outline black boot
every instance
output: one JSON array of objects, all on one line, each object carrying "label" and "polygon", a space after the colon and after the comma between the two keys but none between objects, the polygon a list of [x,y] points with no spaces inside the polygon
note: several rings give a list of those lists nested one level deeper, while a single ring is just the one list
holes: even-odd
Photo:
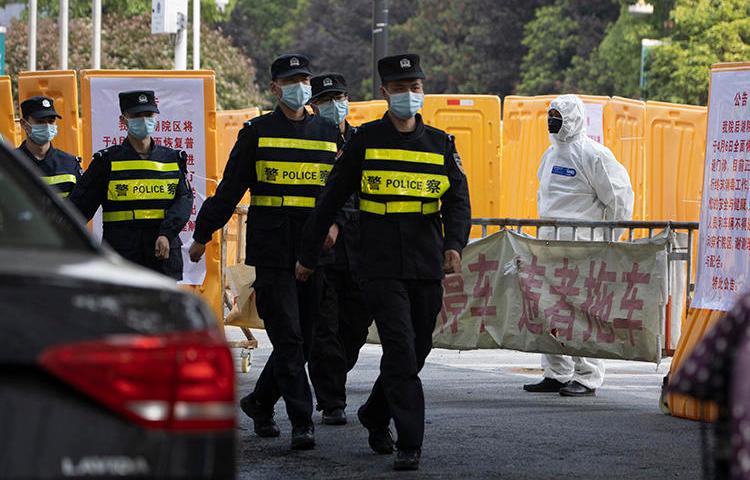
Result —
[{"label": "black boot", "polygon": [[565,387],[568,383],[563,383],[556,380],[544,377],[540,382],[533,384],[525,384],[522,388],[526,391],[534,393],[555,393],[559,392],[561,388]]},{"label": "black boot", "polygon": [[329,410],[323,410],[322,417],[322,423],[326,425],[345,425],[347,422],[347,417],[344,409],[340,408],[337,408]]},{"label": "black boot", "polygon": [[293,427],[291,443],[291,448],[294,450],[307,450],[315,447],[314,428],[312,424],[307,426],[299,427]]},{"label": "black boot", "polygon": [[362,413],[362,407],[358,411],[358,417],[361,423],[368,431],[368,444],[373,451],[378,454],[392,454],[394,450],[394,444],[389,426],[376,426],[369,424],[367,420]]},{"label": "black boot", "polygon": [[393,465],[394,470],[400,471],[405,470],[418,470],[420,461],[421,453],[421,449],[413,449],[409,450],[399,450]]},{"label": "black boot", "polygon": [[572,397],[595,396],[596,394],[596,390],[587,387],[576,381],[572,381],[567,385],[559,390],[559,394],[562,396]]},{"label": "black boot", "polygon": [[260,437],[278,437],[280,434],[280,430],[273,417],[274,415],[272,410],[270,414],[261,410],[260,405],[254,401],[251,393],[240,400],[240,407],[245,414],[253,420],[255,433]]}]

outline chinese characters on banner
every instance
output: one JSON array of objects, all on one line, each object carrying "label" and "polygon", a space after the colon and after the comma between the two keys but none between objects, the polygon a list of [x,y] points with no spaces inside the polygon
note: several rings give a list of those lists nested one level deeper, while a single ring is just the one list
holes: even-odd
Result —
[{"label": "chinese characters on banner", "polygon": [[[189,259],[187,253],[195,226],[195,220],[206,194],[206,150],[204,100],[204,80],[199,78],[107,77],[91,77],[91,88],[92,151],[98,151],[122,143],[127,136],[127,125],[119,121],[120,112],[118,94],[123,91],[136,90],[154,90],[160,112],[157,116],[158,121],[152,137],[157,145],[185,151],[187,155],[187,179],[192,187],[195,199],[190,219],[180,235],[183,245],[183,284],[201,285],[206,275],[205,258],[198,263],[192,263]],[[101,235],[101,219],[95,221],[95,231]]]},{"label": "chinese characters on banner", "polygon": [[667,296],[667,233],[635,243],[577,242],[549,242],[529,238],[512,232],[504,231],[467,246],[464,253],[462,273],[445,277],[443,306],[432,338],[436,347],[467,349],[478,348],[506,348],[524,351],[634,360],[658,361],[662,340],[661,335]]},{"label": "chinese characters on banner", "polygon": [[586,115],[585,124],[587,137],[603,145],[604,141],[603,114],[603,105],[598,103],[584,103]]},{"label": "chinese characters on banner", "polygon": [[750,195],[750,67],[732,70],[712,70],[711,80],[704,176],[700,222],[699,249],[696,294],[691,306],[698,308],[726,311],[732,307],[738,295],[750,286],[750,223],[748,219],[748,199]]}]

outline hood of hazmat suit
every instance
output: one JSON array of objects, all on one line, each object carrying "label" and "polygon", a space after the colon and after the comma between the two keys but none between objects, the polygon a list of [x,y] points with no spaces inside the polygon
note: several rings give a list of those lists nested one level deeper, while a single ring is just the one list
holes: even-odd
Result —
[{"label": "hood of hazmat suit", "polygon": [[[537,197],[539,215],[541,219],[595,221],[623,221],[632,219],[634,196],[628,173],[608,148],[588,138],[585,129],[585,108],[583,102],[575,95],[562,95],[552,101],[550,107],[560,112],[564,121],[558,134],[550,134],[551,146],[544,152],[538,172],[539,188]],[[589,228],[575,230],[575,236],[569,227],[557,231],[557,238],[563,240],[609,240],[612,236],[606,231],[595,230],[593,239]],[[555,233],[551,226],[540,229],[540,238],[555,239]]]}]

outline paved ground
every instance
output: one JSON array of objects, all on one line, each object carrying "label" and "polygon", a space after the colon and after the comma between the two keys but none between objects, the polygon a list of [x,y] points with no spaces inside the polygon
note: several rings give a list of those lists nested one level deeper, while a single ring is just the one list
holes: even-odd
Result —
[{"label": "paved ground", "polygon": [[[422,373],[427,405],[427,421],[421,468],[419,472],[397,473],[391,471],[392,457],[372,454],[367,445],[367,435],[356,418],[356,408],[363,403],[377,374],[380,352],[379,346],[366,345],[349,380],[349,424],[342,427],[321,426],[319,415],[315,416],[317,449],[305,452],[292,452],[289,448],[290,426],[281,401],[277,406],[277,417],[283,434],[279,439],[259,439],[252,433],[252,421],[240,413],[238,460],[238,478],[247,479],[441,478],[565,479],[700,479],[700,427],[698,423],[665,416],[657,408],[661,379],[668,368],[668,362],[656,369],[653,363],[607,361],[606,383],[595,398],[567,399],[555,394],[531,395],[522,391],[523,384],[540,376],[539,355],[499,350],[462,352],[443,350],[433,350]],[[264,332],[258,332],[260,348],[255,351],[250,374],[238,373],[238,392],[241,396],[250,391],[270,351]],[[239,338],[237,329],[227,329],[230,338]]]}]

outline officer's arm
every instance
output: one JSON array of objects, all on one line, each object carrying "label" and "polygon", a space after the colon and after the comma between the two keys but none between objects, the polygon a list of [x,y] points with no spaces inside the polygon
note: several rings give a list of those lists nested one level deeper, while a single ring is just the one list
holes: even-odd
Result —
[{"label": "officer's arm", "polygon": [[328,181],[317,201],[315,208],[308,218],[303,229],[302,246],[299,261],[305,267],[314,268],[317,264],[322,248],[325,237],[338,212],[360,185],[361,179],[362,163],[364,156],[364,143],[361,134],[355,134],[350,141],[346,144],[338,161],[334,166]]},{"label": "officer's arm", "polygon": [[445,158],[450,186],[441,199],[441,214],[444,227],[444,250],[455,250],[460,253],[467,244],[471,227],[471,212],[467,179],[463,171],[458,154],[453,141],[450,140]]},{"label": "officer's arm", "polygon": [[98,152],[93,155],[92,161],[88,168],[77,182],[70,196],[71,201],[81,213],[87,221],[91,220],[102,203],[106,199],[109,174],[110,176],[111,163],[105,156]]},{"label": "officer's arm", "polygon": [[193,237],[195,241],[205,245],[210,241],[213,233],[224,226],[232,216],[238,203],[247,191],[255,182],[255,152],[258,142],[257,134],[252,124],[247,124],[238,134],[238,138],[231,152],[220,183],[216,191],[215,195],[205,200],[197,216],[195,231]]},{"label": "officer's arm", "polygon": [[74,157],[77,164],[75,167],[75,172],[74,174],[76,178],[76,183],[78,183],[81,179],[83,175],[83,170],[81,166],[81,158],[79,157]]},{"label": "officer's arm", "polygon": [[159,234],[167,237],[170,241],[177,236],[188,221],[191,215],[194,197],[191,187],[186,177],[186,155],[184,151],[180,151],[179,156],[180,172],[175,197],[172,203],[166,212],[164,220],[160,224]]}]

